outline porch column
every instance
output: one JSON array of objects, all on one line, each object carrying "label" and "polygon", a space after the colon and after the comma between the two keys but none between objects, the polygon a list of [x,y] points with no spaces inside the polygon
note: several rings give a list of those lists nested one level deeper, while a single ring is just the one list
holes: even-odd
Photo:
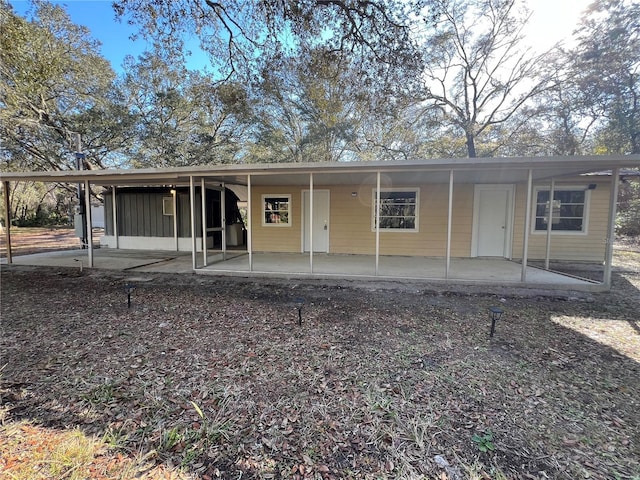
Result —
[{"label": "porch column", "polygon": [[612,272],[612,265],[615,234],[615,219],[617,211],[617,202],[619,186],[619,168],[614,168],[612,171],[612,175],[609,202],[609,215],[605,251],[605,261],[603,279],[603,285],[608,289],[610,289],[612,280],[611,276]]},{"label": "porch column", "polygon": [[9,181],[3,181],[4,191],[5,219],[5,233],[6,247],[7,263],[10,264],[12,263],[12,259],[11,238],[10,234],[11,220],[10,202],[9,191]]},{"label": "porch column", "polygon": [[117,208],[116,191],[116,187],[114,184],[112,187],[112,211],[113,229],[113,233],[115,240],[115,248],[118,249],[119,247],[118,222],[117,224]]},{"label": "porch column", "polygon": [[446,259],[445,274],[445,279],[449,279],[450,266],[451,248],[452,224],[452,215],[453,187],[454,173],[452,169],[449,172],[449,187],[448,206],[447,229]]},{"label": "porch column", "polygon": [[192,266],[193,270],[197,270],[197,257],[196,259],[197,252],[195,222],[195,191],[194,180],[193,176],[189,176],[190,184],[190,212],[191,234],[192,256]]},{"label": "porch column", "polygon": [[177,251],[179,251],[179,247],[178,224],[178,220],[177,197],[177,191],[175,186],[171,190],[173,206],[173,229],[175,249]]},{"label": "porch column", "polygon": [[84,184],[85,196],[85,214],[87,229],[88,267],[92,269],[94,265],[93,256],[93,242],[92,229],[91,206],[91,197],[90,184],[88,180],[85,180]]},{"label": "porch column", "polygon": [[375,275],[377,276],[379,273],[379,259],[380,239],[379,235],[380,231],[380,202],[381,194],[380,196],[381,176],[380,172],[378,170],[376,180],[376,198],[375,221],[376,226],[375,233],[376,237],[375,244]]},{"label": "porch column", "polygon": [[314,182],[313,173],[310,173],[309,180],[309,220],[310,224],[309,233],[309,242],[310,250],[309,254],[310,268],[310,273],[313,274],[313,239],[314,235],[313,228],[314,223],[313,222],[314,218],[313,213],[313,208],[314,190],[313,192]]},{"label": "porch column", "polygon": [[247,245],[249,260],[249,272],[253,271],[253,265],[252,242],[252,193],[251,176],[249,173],[247,176],[247,191],[248,189],[247,198],[247,223],[246,227],[247,231]]},{"label": "porch column", "polygon": [[201,225],[202,236],[203,265],[205,268],[207,265],[207,252],[208,254],[207,243],[208,232],[207,223],[206,198],[206,188],[205,179],[204,176],[201,180],[201,218],[202,226]]},{"label": "porch column", "polygon": [[530,226],[531,208],[532,184],[532,169],[528,169],[527,192],[525,210],[525,220],[523,238],[522,268],[521,275],[521,282],[526,282],[526,274],[528,255],[529,230]]},{"label": "porch column", "polygon": [[221,237],[222,247],[222,256],[223,260],[226,260],[226,188],[223,182],[221,185],[221,219],[222,233]]},{"label": "porch column", "polygon": [[549,195],[549,207],[547,217],[546,247],[545,260],[545,269],[549,270],[550,257],[551,241],[552,228],[553,218],[553,207],[554,197],[555,181],[552,177],[551,181]]}]

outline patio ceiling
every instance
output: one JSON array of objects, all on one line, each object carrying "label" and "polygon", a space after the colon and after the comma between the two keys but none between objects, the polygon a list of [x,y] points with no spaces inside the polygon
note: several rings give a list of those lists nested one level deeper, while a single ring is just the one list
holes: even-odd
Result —
[{"label": "patio ceiling", "polygon": [[2,181],[32,181],[66,183],[90,182],[95,185],[111,186],[140,185],[187,185],[192,177],[198,180],[205,178],[207,182],[246,185],[249,174],[253,185],[304,185],[309,183],[309,174],[314,173],[314,185],[349,185],[376,184],[376,173],[380,171],[383,184],[423,184],[448,182],[449,171],[453,170],[455,183],[511,183],[526,182],[530,168],[534,181],[539,181],[619,168],[640,168],[640,155],[622,156],[521,157],[501,158],[481,158],[437,159],[397,162],[365,162],[252,164],[210,165],[189,167],[109,170],[32,172],[1,172],[0,177]]}]

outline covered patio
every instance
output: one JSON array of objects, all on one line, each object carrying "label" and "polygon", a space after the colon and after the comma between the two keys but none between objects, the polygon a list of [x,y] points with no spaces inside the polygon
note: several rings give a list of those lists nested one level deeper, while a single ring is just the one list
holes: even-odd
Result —
[{"label": "covered patio", "polygon": [[[445,258],[393,256],[379,257],[378,272],[376,276],[375,256],[320,254],[314,255],[314,269],[312,274],[307,255],[287,253],[253,253],[253,265],[250,269],[248,252],[244,251],[227,252],[224,259],[221,253],[208,255],[208,266],[194,270],[198,274],[207,275],[278,278],[316,278],[362,280],[412,281],[430,283],[488,285],[515,285],[533,288],[546,287],[556,287],[560,289],[589,291],[598,289],[599,283],[527,265],[527,284],[521,284],[521,263],[499,258],[460,258],[450,259],[450,279],[445,279]],[[190,252],[129,250],[101,248],[93,252],[93,268],[137,273],[169,273],[186,274],[193,273]],[[86,250],[68,250],[64,251],[18,256],[13,258],[12,264],[26,266],[66,267],[82,269],[88,267]],[[6,258],[1,262],[6,265]]]}]

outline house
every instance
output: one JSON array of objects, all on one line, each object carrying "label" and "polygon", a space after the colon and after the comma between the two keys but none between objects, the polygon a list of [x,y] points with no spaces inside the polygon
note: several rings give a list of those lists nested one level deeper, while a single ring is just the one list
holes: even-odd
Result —
[{"label": "house", "polygon": [[[380,259],[439,258],[444,269],[438,278],[451,281],[451,262],[456,259],[499,259],[519,262],[521,284],[527,283],[528,262],[538,260],[548,268],[551,261],[604,263],[604,288],[610,287],[612,248],[620,168],[640,168],[640,155],[626,156],[599,156],[436,159],[418,161],[224,165],[162,169],[3,173],[2,181],[84,182],[87,189],[92,185],[105,187],[106,223],[105,247],[191,250],[194,271],[210,266],[209,253],[220,251],[225,262],[228,245],[245,244],[248,273],[254,271],[254,257],[260,254],[297,254],[309,259],[307,273],[314,274],[314,261],[327,256],[357,256],[370,258],[371,276],[381,275]],[[239,226],[241,215],[228,213],[227,205],[237,206],[239,201],[246,206],[246,228],[229,243],[231,218]],[[604,171],[613,172],[608,175],[586,175]]]}]

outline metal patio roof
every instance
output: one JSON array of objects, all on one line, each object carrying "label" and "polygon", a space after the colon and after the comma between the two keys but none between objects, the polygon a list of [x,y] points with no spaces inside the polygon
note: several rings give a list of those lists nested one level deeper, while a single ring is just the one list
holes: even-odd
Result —
[{"label": "metal patio roof", "polygon": [[228,164],[165,168],[85,170],[78,171],[0,172],[0,181],[33,181],[63,183],[75,183],[88,181],[95,185],[111,186],[130,185],[188,184],[191,178],[197,179],[206,178],[208,182],[216,182],[241,185],[246,185],[249,174],[253,185],[298,185],[307,183],[309,174],[313,172],[315,185],[347,185],[375,183],[375,176],[379,171],[383,177],[383,182],[416,184],[448,182],[449,171],[454,171],[455,183],[514,183],[526,181],[530,168],[534,181],[572,176],[617,168],[640,168],[640,155],[610,155],[606,156],[568,156],[433,159],[426,160],[316,163]]}]

